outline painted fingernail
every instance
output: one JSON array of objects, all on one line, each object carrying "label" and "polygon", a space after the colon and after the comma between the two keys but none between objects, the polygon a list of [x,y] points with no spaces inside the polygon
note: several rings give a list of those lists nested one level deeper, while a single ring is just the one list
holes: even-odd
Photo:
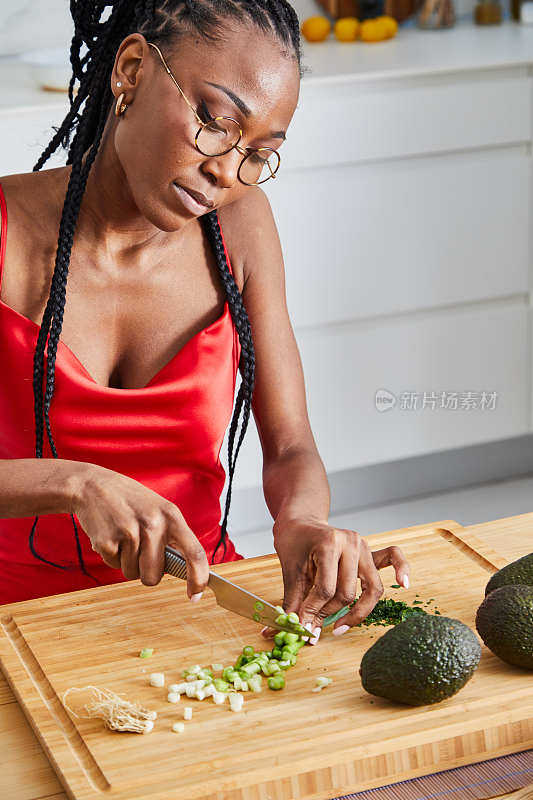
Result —
[{"label": "painted fingernail", "polygon": [[402,577],[402,582],[405,589],[409,588],[409,580],[408,575],[404,574]]},{"label": "painted fingernail", "polygon": [[198,592],[200,593],[193,594],[190,599],[191,599],[192,602],[197,602],[201,599],[203,592]]},{"label": "painted fingernail", "polygon": [[266,626],[262,628],[261,633],[262,634],[264,635],[267,630],[268,632],[268,626]]},{"label": "painted fingernail", "polygon": [[317,644],[318,641],[320,637],[321,632],[321,628],[318,626],[314,629],[313,633],[313,637],[310,640],[310,644],[313,645]]},{"label": "painted fingernail", "polygon": [[343,634],[347,631],[348,631],[350,626],[346,625],[343,625],[336,628],[333,631],[333,635],[339,636]]}]

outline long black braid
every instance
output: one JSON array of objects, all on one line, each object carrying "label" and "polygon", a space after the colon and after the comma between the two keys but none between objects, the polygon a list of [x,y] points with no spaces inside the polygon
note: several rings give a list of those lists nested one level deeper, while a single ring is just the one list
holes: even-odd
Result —
[{"label": "long black braid", "polygon": [[[97,154],[106,121],[115,101],[109,79],[118,47],[129,33],[140,32],[148,40],[160,45],[173,44],[182,37],[193,34],[214,42],[224,38],[225,22],[232,19],[241,24],[250,22],[265,32],[271,32],[282,46],[285,55],[296,60],[301,77],[306,69],[301,66],[299,20],[293,8],[286,0],[119,0],[112,1],[69,0],[75,30],[69,51],[73,71],[68,90],[70,108],[61,125],[33,168],[38,172],[60,145],[68,151],[66,164],[72,166],[61,216],[54,271],[49,295],[35,348],[33,382],[37,458],[43,458],[44,425],[54,458],[58,458],[51,430],[49,412],[54,390],[56,352],[62,328],[69,265],[76,224],[90,169]],[[220,545],[226,550],[227,524],[236,459],[248,425],[254,385],[255,359],[251,328],[241,295],[227,264],[217,212],[213,210],[199,218],[214,252],[233,321],[239,336],[241,351],[239,366],[242,377],[228,438],[229,482],[220,538],[213,553],[212,562]],[[36,551],[34,541],[37,515],[29,536],[30,550],[37,559],[61,569],[71,568],[46,559]],[[99,583],[85,568],[76,521],[72,515],[79,566],[84,573]],[[243,414],[241,430],[234,456],[233,447],[241,410]],[[47,339],[46,380],[43,393],[45,347]],[[81,57],[81,47],[87,47],[86,53]]]}]

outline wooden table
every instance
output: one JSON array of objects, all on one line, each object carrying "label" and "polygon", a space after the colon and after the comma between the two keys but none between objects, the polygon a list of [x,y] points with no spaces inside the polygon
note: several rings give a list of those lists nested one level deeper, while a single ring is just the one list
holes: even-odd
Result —
[{"label": "wooden table", "polygon": [[[0,797],[5,800],[67,800],[67,796],[64,792],[40,745],[2,674],[0,672]],[[520,535],[521,528],[530,530],[533,523],[533,512],[466,527],[465,531],[511,561],[525,554],[531,547],[531,542],[527,543],[524,535]],[[500,796],[495,800],[520,800],[531,797],[533,800],[533,791],[528,789]],[[513,530],[507,532],[502,537],[502,527],[513,520]],[[372,535],[366,537],[372,548]]]}]

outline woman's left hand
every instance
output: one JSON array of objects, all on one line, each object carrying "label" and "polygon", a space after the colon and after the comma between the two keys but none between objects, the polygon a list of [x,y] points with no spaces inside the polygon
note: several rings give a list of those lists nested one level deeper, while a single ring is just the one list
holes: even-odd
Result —
[{"label": "woman's left hand", "polygon": [[[282,568],[284,587],[283,609],[287,612],[295,611],[311,633],[310,644],[316,644],[320,635],[322,622],[326,617],[351,603],[356,598],[357,578],[361,580],[362,592],[353,609],[335,623],[333,633],[339,636],[366,618],[385,590],[377,570],[390,565],[394,566],[397,582],[408,589],[409,583],[409,565],[401,549],[394,545],[372,552],[366,540],[355,531],[336,528],[315,519],[297,518],[289,522],[275,523],[273,528],[275,549],[279,557]],[[273,629],[267,628],[262,630],[267,638],[275,635]]]}]

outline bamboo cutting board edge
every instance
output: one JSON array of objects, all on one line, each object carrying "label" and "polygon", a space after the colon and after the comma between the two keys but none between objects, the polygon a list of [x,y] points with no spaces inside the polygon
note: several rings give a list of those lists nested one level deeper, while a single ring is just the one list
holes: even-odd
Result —
[{"label": "bamboo cutting board edge", "polygon": [[[0,638],[0,664],[8,682],[11,687],[32,727],[42,744],[64,786],[68,796],[72,798],[100,796],[105,786],[110,786],[89,751],[84,765],[72,757],[72,749],[68,742],[69,737],[64,734],[59,765],[53,754],[51,747],[57,748],[57,741],[48,746],[48,739],[53,735],[59,718],[65,718],[72,727],[71,735],[77,740],[83,742],[68,715],[55,695],[51,686],[43,674],[44,684],[40,687],[28,676],[29,662],[33,657],[30,651],[21,659],[20,651],[5,647],[9,637],[7,629],[11,624],[10,617],[20,611],[35,601],[25,601],[9,606],[0,607],[1,618],[5,636]],[[484,562],[482,566],[490,572],[506,564],[507,560],[493,550],[485,547],[483,556],[472,547],[478,543],[471,535],[466,542],[460,533],[465,530],[452,519],[436,523],[416,526],[374,535],[368,540],[372,550],[382,541],[389,543],[395,533],[404,538],[416,538],[426,532],[433,530],[448,539],[475,560]],[[216,800],[234,798],[266,798],[270,789],[275,790],[272,781],[266,781],[263,785],[264,791],[257,785],[249,792],[243,786],[230,793],[225,792],[221,795],[218,791],[207,794],[198,794],[194,791],[194,797]],[[330,786],[302,795],[300,784],[297,797],[307,800],[319,800],[332,797],[332,793],[350,793],[350,787],[339,789],[338,774],[336,780],[332,774],[333,783],[322,773],[322,781]],[[219,573],[230,572],[238,582],[238,573],[249,569],[254,564],[272,562],[272,556],[268,555],[242,561],[218,565]],[[352,764],[355,771],[362,769],[362,775],[366,774],[367,778],[359,789],[379,786],[403,779],[393,775],[390,780],[384,780],[384,774],[371,778],[368,773],[369,769],[368,759],[359,759]],[[68,778],[77,774],[81,768],[94,787],[96,794],[73,794],[69,787]],[[427,774],[432,768],[432,764],[422,763],[418,768],[409,770],[409,777]],[[462,758],[446,761],[445,769],[460,766],[465,763],[473,763],[471,758],[466,755]],[[342,772],[343,764],[320,767],[320,772]],[[420,756],[426,745],[419,745],[409,749],[410,758]],[[315,779],[311,774],[307,775],[300,773],[300,777],[294,776],[297,782],[314,783]],[[102,590],[99,588],[66,594],[72,602],[76,595],[98,592]],[[443,752],[447,751],[457,737],[448,738],[441,741]],[[517,751],[516,741],[504,748],[500,748],[497,754]],[[50,705],[54,698],[46,697],[46,686],[48,682],[50,693],[55,697],[58,707],[55,711]],[[533,742],[533,719],[530,719],[531,729],[528,734]],[[70,763],[64,757],[65,749],[71,754]],[[66,595],[57,595],[46,600],[59,600]],[[121,590],[127,583],[114,585],[115,589]],[[6,657],[9,661],[9,669],[3,668]],[[524,749],[524,740],[519,738],[520,749]],[[489,752],[485,758],[494,757],[494,752]],[[474,737],[478,734],[474,731],[468,735]],[[439,744],[433,740],[432,748]],[[394,753],[390,752],[390,757],[394,759]],[[516,724],[509,719],[508,724]],[[291,793],[282,797],[292,797]],[[151,794],[150,797],[155,799],[156,795]],[[13,663],[18,658],[19,664]],[[9,671],[13,672],[13,680]],[[376,753],[372,758],[376,761]],[[161,793],[161,797],[169,796]],[[403,753],[399,752],[400,760]],[[38,662],[34,660],[39,670]],[[112,796],[118,796],[112,791]],[[278,796],[276,791],[272,796]],[[26,657],[26,669],[24,662]],[[473,760],[479,761],[479,757]],[[10,636],[14,635],[12,630]]]}]

